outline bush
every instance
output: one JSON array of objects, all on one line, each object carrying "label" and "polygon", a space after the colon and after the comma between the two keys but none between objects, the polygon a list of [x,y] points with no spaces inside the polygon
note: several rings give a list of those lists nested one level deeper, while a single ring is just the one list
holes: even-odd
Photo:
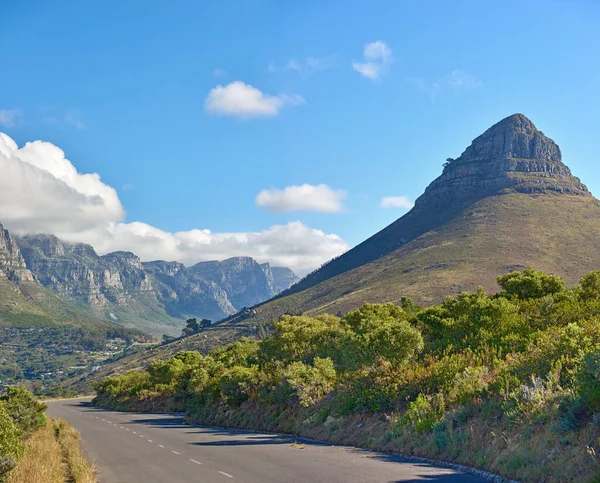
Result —
[{"label": "bush", "polygon": [[307,407],[313,405],[331,391],[336,377],[336,373],[335,368],[331,359],[324,359],[316,357],[311,367],[301,362],[296,362],[289,365],[285,371],[285,378],[287,382],[293,389],[301,405]]},{"label": "bush", "polygon": [[505,294],[509,296],[515,296],[520,299],[539,298],[549,294],[553,294],[565,291],[567,287],[564,281],[559,277],[536,271],[531,268],[525,270],[514,272],[498,277],[498,283],[503,289]]},{"label": "bush", "polygon": [[403,424],[412,426],[417,433],[431,432],[434,427],[445,420],[444,415],[445,404],[443,396],[439,394],[432,397],[428,397],[421,393],[415,400],[411,402],[401,421]]},{"label": "bush", "polygon": [[1,398],[4,403],[6,409],[17,427],[26,436],[46,425],[46,420],[45,411],[47,407],[36,400],[31,392],[24,388],[19,386],[14,386],[7,389],[6,395]]},{"label": "bush", "polygon": [[5,481],[7,475],[14,467],[18,459],[22,456],[23,452],[22,438],[23,434],[15,424],[12,419],[4,401],[0,401],[0,481]]}]

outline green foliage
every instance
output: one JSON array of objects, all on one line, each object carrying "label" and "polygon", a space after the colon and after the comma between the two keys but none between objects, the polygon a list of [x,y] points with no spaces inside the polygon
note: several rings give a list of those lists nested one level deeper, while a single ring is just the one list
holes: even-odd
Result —
[{"label": "green foliage", "polygon": [[33,394],[23,387],[18,386],[8,387],[6,394],[0,400],[2,400],[6,409],[10,415],[18,429],[26,436],[47,424],[45,415],[46,405],[39,402],[34,398]]},{"label": "green foliage", "polygon": [[6,394],[0,398],[0,481],[5,481],[9,473],[15,466],[18,460],[23,454],[24,447],[23,439],[35,431],[46,425],[45,405],[38,402],[28,390],[22,387],[11,386],[6,389]]},{"label": "green foliage", "polygon": [[0,481],[5,481],[6,477],[10,471],[15,466],[17,461],[23,455],[22,433],[14,423],[4,402],[0,402]]},{"label": "green foliage", "polygon": [[285,379],[293,389],[301,405],[306,407],[311,406],[324,397],[333,387],[336,377],[336,371],[333,363],[330,358],[323,359],[316,356],[311,367],[301,362],[294,362],[287,367],[284,374]]},{"label": "green foliage", "polygon": [[531,268],[525,270],[514,272],[498,277],[498,283],[503,289],[505,294],[509,296],[515,296],[521,299],[540,298],[546,295],[558,293],[566,290],[566,284],[560,277],[536,271]]},{"label": "green foliage", "polygon": [[304,315],[296,316],[284,315],[279,322],[274,323],[275,330],[273,336],[262,341],[259,350],[261,361],[266,362],[272,360],[290,361],[297,360],[310,364],[315,357],[327,357],[340,356],[340,347],[345,344],[348,338],[347,330],[341,318],[330,315],[322,315],[312,318]]},{"label": "green foliage", "polygon": [[415,400],[410,403],[401,421],[404,424],[412,426],[417,433],[430,432],[436,424],[444,421],[444,399],[442,395],[437,394],[432,397],[428,397],[421,393]]},{"label": "green foliage", "polygon": [[392,304],[368,304],[343,316],[323,315],[285,315],[275,324],[272,335],[257,341],[243,339],[203,355],[194,351],[181,352],[167,360],[152,362],[145,371],[108,378],[96,385],[99,400],[108,405],[130,407],[149,398],[160,398],[186,402],[188,410],[198,414],[220,406],[237,407],[248,402],[277,405],[281,410],[294,404],[315,409],[315,414],[345,414],[355,412],[382,412],[399,415],[396,431],[400,434],[431,433],[438,452],[470,437],[465,433],[453,432],[452,425],[462,425],[476,414],[483,415],[495,424],[525,428],[553,420],[558,431],[567,431],[583,427],[600,409],[600,272],[589,274],[571,291],[558,277],[528,269],[499,277],[504,293],[488,296],[482,289],[448,298],[441,304],[426,308],[419,307],[403,298],[401,308]]},{"label": "green foliage", "polygon": [[409,324],[403,308],[388,303],[383,305],[365,303],[362,308],[347,314],[343,319],[351,331],[350,341],[347,345],[345,354],[346,364],[349,368],[356,368],[376,364],[383,359],[389,361],[395,368],[404,364],[423,349],[423,339],[420,332]]}]

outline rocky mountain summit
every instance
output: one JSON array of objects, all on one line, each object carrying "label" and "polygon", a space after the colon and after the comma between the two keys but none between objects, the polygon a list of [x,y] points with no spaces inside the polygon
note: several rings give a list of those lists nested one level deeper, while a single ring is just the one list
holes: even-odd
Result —
[{"label": "rocky mountain summit", "polygon": [[16,243],[8,244],[13,252],[22,254],[21,263],[15,256],[11,266],[11,276],[27,274],[62,298],[108,320],[139,328],[157,334],[179,332],[184,318],[191,317],[206,318],[217,321],[242,309],[270,298],[298,280],[291,270],[279,267],[273,271],[268,264],[259,264],[251,257],[236,257],[220,262],[202,262],[189,268],[180,263],[163,261],[143,262],[133,253],[120,251],[99,256],[91,245],[65,243],[52,234],[17,236]]},{"label": "rocky mountain summit", "polygon": [[396,250],[427,232],[448,223],[462,210],[478,201],[492,196],[519,193],[532,195],[551,194],[573,195],[591,199],[591,195],[584,184],[571,174],[570,169],[563,163],[560,148],[553,140],[547,137],[523,114],[514,114],[498,122],[472,141],[471,145],[456,159],[448,158],[440,176],[430,183],[423,194],[416,200],[415,205],[408,213],[354,248],[328,263],[315,272],[309,275],[285,293],[299,292],[330,278],[378,259]]},{"label": "rocky mountain summit", "polygon": [[445,164],[442,174],[427,187],[423,195],[416,200],[415,209],[427,208],[468,203],[505,190],[526,193],[554,192],[586,196],[591,196],[587,189],[562,161],[561,151],[557,144],[538,130],[528,118],[521,114],[515,114],[500,121],[474,140],[458,159],[449,158]]}]

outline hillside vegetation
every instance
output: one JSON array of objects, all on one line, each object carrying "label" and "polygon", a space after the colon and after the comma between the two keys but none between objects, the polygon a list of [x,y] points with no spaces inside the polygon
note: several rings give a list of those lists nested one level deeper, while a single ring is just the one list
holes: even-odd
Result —
[{"label": "hillside vegetation", "polygon": [[92,483],[96,481],[94,468],[83,455],[79,443],[79,436],[66,421],[48,419],[45,414],[46,406],[38,402],[31,393],[22,387],[9,387],[5,395],[0,398],[0,482],[19,483],[62,483],[66,481],[77,483]]},{"label": "hillside vegetation", "polygon": [[96,383],[96,405],[127,410],[186,409],[189,421],[292,433],[372,448],[463,463],[524,481],[592,481],[600,469],[596,454],[600,447],[600,272],[589,273],[571,290],[560,277],[528,269],[498,277],[501,293],[488,296],[482,288],[447,298],[442,304],[422,308],[406,297],[400,304],[368,304],[346,315],[284,316],[275,324],[274,334],[260,341],[245,339],[202,355],[194,351],[182,352],[165,361],[152,361],[145,370],[108,378]]},{"label": "hillside vegetation", "polygon": [[70,306],[36,283],[30,282],[23,282],[16,286],[0,278],[0,381],[5,384],[28,380],[34,380],[41,391],[40,379],[46,377],[44,387],[54,386],[58,381],[96,366],[102,362],[108,341],[120,338],[125,346],[137,341],[145,342],[151,340],[149,336],[137,330],[127,328],[98,319],[84,311]]}]

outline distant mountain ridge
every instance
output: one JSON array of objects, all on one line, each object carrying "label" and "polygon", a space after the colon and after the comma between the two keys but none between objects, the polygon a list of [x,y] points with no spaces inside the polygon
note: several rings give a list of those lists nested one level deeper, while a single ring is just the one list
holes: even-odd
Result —
[{"label": "distant mountain ridge", "polygon": [[56,381],[56,370],[66,377],[82,372],[75,367],[89,368],[97,364],[107,343],[115,337],[129,342],[149,340],[147,334],[117,325],[97,317],[62,300],[39,283],[29,269],[14,237],[0,224],[0,377],[3,384],[16,382],[23,379],[40,379],[44,374]]},{"label": "distant mountain ridge", "polygon": [[164,333],[173,335],[178,334],[186,317],[206,318],[217,321],[245,307],[254,305],[272,297],[298,280],[292,270],[281,267],[270,267],[269,263],[259,264],[251,257],[235,257],[222,261],[201,262],[188,268],[181,263],[161,261],[143,262],[133,253],[120,251],[99,256],[91,245],[64,243],[55,235],[40,234],[14,237],[24,258],[24,265],[43,286],[51,290],[61,298],[89,311],[98,316],[124,325],[138,328],[157,335]]}]

